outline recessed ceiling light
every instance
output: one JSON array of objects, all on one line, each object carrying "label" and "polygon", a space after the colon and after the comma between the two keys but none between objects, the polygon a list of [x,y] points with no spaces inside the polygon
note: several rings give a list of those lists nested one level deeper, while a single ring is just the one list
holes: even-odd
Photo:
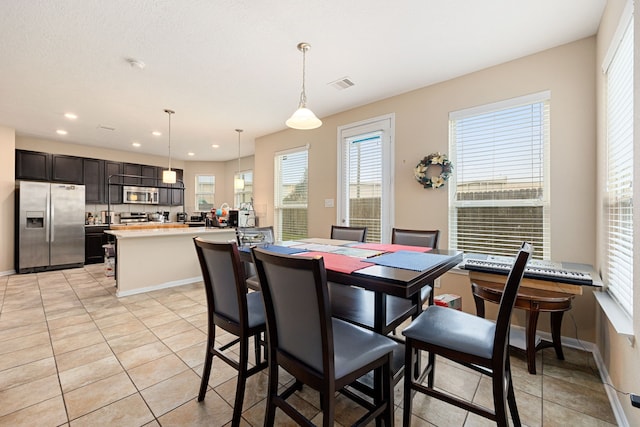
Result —
[{"label": "recessed ceiling light", "polygon": [[141,146],[142,145],[138,142],[134,142],[133,141],[132,146],[136,147],[136,148]]},{"label": "recessed ceiling light", "polygon": [[160,136],[163,134],[159,131],[153,131],[152,134],[154,136]]},{"label": "recessed ceiling light", "polygon": [[213,143],[212,148],[219,148],[219,145],[218,144],[214,144]]},{"label": "recessed ceiling light", "polygon": [[196,154],[192,152],[188,152],[188,154],[187,152],[188,156],[193,156]]},{"label": "recessed ceiling light", "polygon": [[56,129],[56,133],[60,135],[67,135],[68,133],[67,131],[62,129],[58,129],[57,131]]},{"label": "recessed ceiling light", "polygon": [[79,117],[75,114],[70,112],[66,113],[65,112],[64,116],[69,119],[74,120],[78,118]]}]

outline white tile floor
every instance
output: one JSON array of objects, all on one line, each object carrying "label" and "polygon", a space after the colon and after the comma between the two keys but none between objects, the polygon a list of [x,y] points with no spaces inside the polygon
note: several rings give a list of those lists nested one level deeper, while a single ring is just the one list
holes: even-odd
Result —
[{"label": "white tile floor", "polygon": [[[122,298],[116,298],[113,278],[105,277],[102,264],[71,270],[0,277],[0,426],[86,426],[229,425],[231,419],[236,375],[233,369],[215,359],[206,400],[200,404],[196,400],[205,352],[206,330],[206,303],[202,283]],[[538,375],[528,375],[522,355],[515,354],[512,358],[516,396],[522,421],[526,426],[608,426],[616,422],[591,355],[586,352],[565,348],[566,361],[556,360],[552,348],[538,353]],[[493,425],[485,419],[423,396],[415,396],[412,426],[464,426]],[[443,362],[438,362],[437,386],[479,403],[491,404],[490,381],[471,371]],[[263,372],[249,379],[244,404],[243,425],[260,426],[263,422],[267,375]],[[305,388],[290,399],[316,423],[321,419],[317,394]],[[340,397],[336,421],[346,426],[358,416],[358,409],[347,399]],[[401,382],[396,388],[396,425],[401,425]],[[290,420],[278,413],[276,425],[293,425]],[[220,334],[218,338],[222,343],[230,337]]]}]

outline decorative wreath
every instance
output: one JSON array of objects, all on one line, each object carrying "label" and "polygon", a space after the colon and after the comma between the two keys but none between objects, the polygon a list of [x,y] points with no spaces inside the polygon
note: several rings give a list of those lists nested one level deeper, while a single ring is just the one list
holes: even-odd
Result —
[{"label": "decorative wreath", "polygon": [[[414,170],[414,174],[417,181],[425,188],[438,188],[444,185],[444,184],[448,179],[453,169],[453,165],[448,159],[446,155],[438,152],[430,154],[420,161]],[[440,174],[436,176],[427,174],[429,167],[435,165],[441,168]]]}]

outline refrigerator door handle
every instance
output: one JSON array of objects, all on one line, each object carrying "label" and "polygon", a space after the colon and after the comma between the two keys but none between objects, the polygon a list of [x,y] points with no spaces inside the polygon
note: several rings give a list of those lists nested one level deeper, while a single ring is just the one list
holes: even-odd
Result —
[{"label": "refrigerator door handle", "polygon": [[49,192],[47,195],[47,208],[49,211],[47,217],[49,218],[46,233],[48,239],[50,234],[50,242],[54,242],[55,227],[53,226],[54,222],[54,211],[55,213],[53,198],[52,200],[51,196]]}]

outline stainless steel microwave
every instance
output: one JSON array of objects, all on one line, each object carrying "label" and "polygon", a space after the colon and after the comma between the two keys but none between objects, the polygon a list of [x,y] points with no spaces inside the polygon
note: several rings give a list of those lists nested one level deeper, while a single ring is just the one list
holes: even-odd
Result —
[{"label": "stainless steel microwave", "polygon": [[159,192],[158,188],[129,186],[123,186],[123,202],[131,204],[159,204]]}]

